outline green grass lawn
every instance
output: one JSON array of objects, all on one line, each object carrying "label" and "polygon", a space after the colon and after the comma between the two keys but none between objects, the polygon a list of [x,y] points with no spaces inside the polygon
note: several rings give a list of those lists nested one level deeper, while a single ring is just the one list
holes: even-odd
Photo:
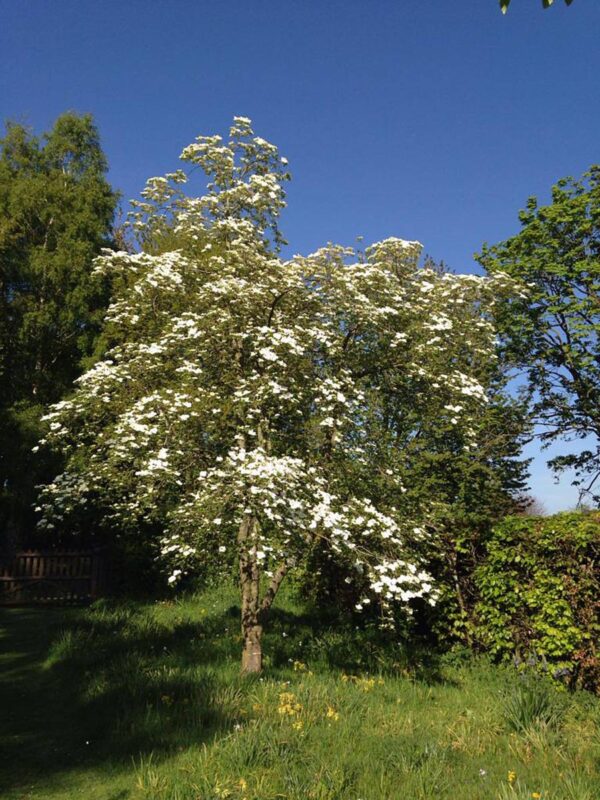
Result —
[{"label": "green grass lawn", "polygon": [[289,600],[276,609],[265,644],[267,666],[262,678],[240,679],[238,663],[240,646],[235,594],[221,591],[174,603],[99,603],[89,609],[0,609],[0,797],[4,800],[26,799],[145,800],[285,800],[494,800],[598,800],[600,796],[600,700],[589,695],[554,691],[541,680],[524,680],[511,669],[492,666],[485,661],[407,654],[401,646],[383,645],[376,634],[319,622]]}]

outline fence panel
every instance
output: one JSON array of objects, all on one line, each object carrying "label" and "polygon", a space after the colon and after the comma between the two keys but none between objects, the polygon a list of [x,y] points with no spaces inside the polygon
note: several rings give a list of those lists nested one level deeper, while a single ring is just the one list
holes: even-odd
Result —
[{"label": "fence panel", "polygon": [[29,603],[85,602],[97,598],[105,587],[106,577],[106,565],[102,553],[96,550],[51,552],[31,551],[17,553],[11,560],[0,560],[0,605],[15,605]]}]

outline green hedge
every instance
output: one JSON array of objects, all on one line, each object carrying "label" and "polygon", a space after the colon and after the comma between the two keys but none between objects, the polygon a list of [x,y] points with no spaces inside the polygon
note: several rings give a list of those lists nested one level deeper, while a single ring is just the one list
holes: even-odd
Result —
[{"label": "green hedge", "polygon": [[485,560],[474,574],[479,598],[475,610],[478,639],[494,656],[504,659],[513,658],[520,663],[534,662],[548,667],[555,676],[565,676],[570,684],[600,690],[600,512],[573,512],[543,518],[509,517],[496,526],[488,543]]}]

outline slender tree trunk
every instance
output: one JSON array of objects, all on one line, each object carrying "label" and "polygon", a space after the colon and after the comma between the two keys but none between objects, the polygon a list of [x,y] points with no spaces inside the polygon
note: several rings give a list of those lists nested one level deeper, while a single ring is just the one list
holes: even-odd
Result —
[{"label": "slender tree trunk", "polygon": [[473,644],[469,626],[470,616],[463,593],[458,568],[458,557],[454,545],[451,549],[450,560],[454,584],[458,603],[461,614],[465,623],[464,634],[465,641],[470,648]]},{"label": "slender tree trunk", "polygon": [[259,673],[262,669],[262,641],[263,625],[282,582],[289,570],[295,563],[294,559],[283,561],[274,572],[262,599],[260,595],[260,569],[256,553],[256,547],[254,539],[256,520],[250,516],[245,516],[240,525],[238,533],[241,595],[241,625],[243,645],[241,670],[243,674]]},{"label": "slender tree trunk", "polygon": [[243,674],[255,674],[261,672],[262,668],[262,626],[257,623],[251,623],[244,627],[244,644],[242,654],[242,662],[241,669]]},{"label": "slender tree trunk", "polygon": [[[262,641],[263,625],[282,581],[293,563],[292,561],[283,561],[272,576],[264,597],[260,598],[260,584],[261,572],[257,555],[257,542],[256,531],[258,522],[253,515],[244,515],[238,530],[238,541],[241,599],[241,624],[243,643],[241,670],[243,674],[256,674],[262,670]],[[267,422],[263,418],[257,426],[257,445],[269,453],[271,448]],[[238,447],[245,449],[245,436],[241,433],[238,438]]]},{"label": "slender tree trunk", "polygon": [[243,642],[242,664],[241,668],[243,673],[256,673],[262,670],[262,625],[260,619],[259,594],[260,586],[260,572],[256,555],[256,546],[253,540],[256,522],[252,516],[244,516],[238,532],[240,581],[241,593],[241,623]]}]

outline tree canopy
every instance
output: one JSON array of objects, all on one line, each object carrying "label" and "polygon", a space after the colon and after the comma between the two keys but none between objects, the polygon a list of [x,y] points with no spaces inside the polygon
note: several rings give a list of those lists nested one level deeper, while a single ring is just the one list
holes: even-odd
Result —
[{"label": "tree canopy", "polygon": [[558,469],[573,467],[577,470],[577,483],[585,494],[597,502],[600,496],[595,486],[600,468],[600,168],[594,165],[580,180],[563,179],[552,188],[552,204],[541,206],[533,196],[520,214],[522,229],[519,234],[492,247],[485,246],[477,258],[490,274],[507,273],[527,284],[529,293],[527,300],[508,303],[502,308],[499,319],[506,356],[510,362],[525,372],[534,402],[534,413],[543,432],[542,439],[547,442],[566,437],[586,440],[587,447],[582,452],[556,458],[551,463]]}]

